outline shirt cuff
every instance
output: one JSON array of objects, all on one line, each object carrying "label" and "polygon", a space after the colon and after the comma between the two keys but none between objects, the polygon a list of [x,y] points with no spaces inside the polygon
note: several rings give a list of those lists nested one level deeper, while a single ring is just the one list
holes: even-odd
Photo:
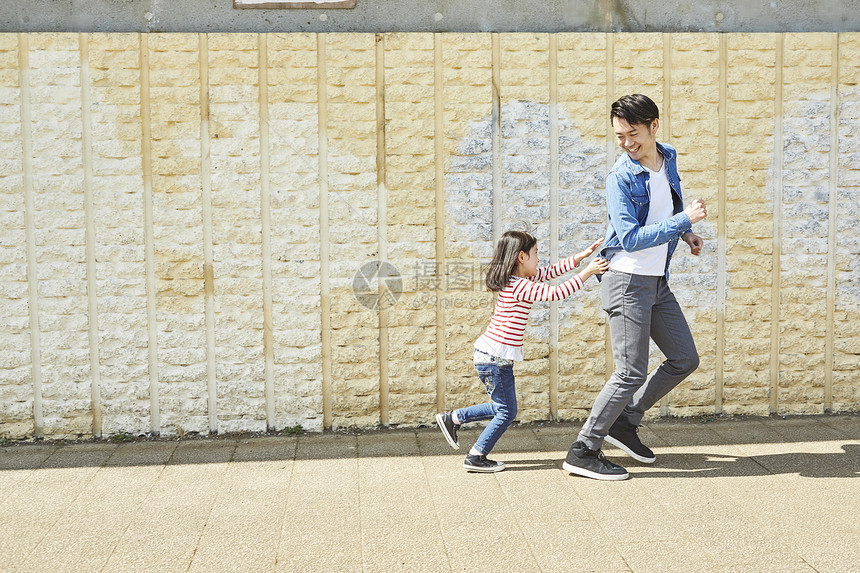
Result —
[{"label": "shirt cuff", "polygon": [[692,224],[687,214],[682,211],[675,216],[679,218],[679,229],[681,230],[680,234],[682,235],[692,230]]}]

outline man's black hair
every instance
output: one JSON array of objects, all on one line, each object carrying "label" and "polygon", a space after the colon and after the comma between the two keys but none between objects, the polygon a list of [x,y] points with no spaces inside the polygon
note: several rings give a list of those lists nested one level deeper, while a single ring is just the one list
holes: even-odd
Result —
[{"label": "man's black hair", "polygon": [[610,119],[617,118],[625,120],[629,125],[650,125],[654,120],[659,118],[659,111],[657,105],[647,96],[640,94],[624,95],[612,104]]}]

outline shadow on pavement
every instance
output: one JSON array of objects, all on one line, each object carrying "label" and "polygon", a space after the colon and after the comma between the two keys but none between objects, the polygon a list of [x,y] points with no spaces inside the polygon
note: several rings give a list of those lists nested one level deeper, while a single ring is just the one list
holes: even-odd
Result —
[{"label": "shadow on pavement", "polygon": [[[717,454],[658,454],[658,459],[652,471],[636,472],[634,478],[689,478],[744,477],[783,474],[797,474],[803,477],[820,478],[860,477],[860,444],[842,444],[843,453],[814,453],[796,452],[748,456],[748,457]],[[633,462],[627,465],[628,469],[645,465]]]},{"label": "shadow on pavement", "polygon": [[[847,414],[796,417],[785,420],[775,417],[751,417],[720,420],[705,424],[687,420],[660,420],[646,423],[653,447],[658,448],[658,464],[636,473],[634,477],[722,477],[794,473],[809,477],[857,477],[860,473],[860,444],[844,442],[860,442],[860,415]],[[479,432],[478,426],[461,435],[461,450],[451,450],[434,427],[343,432],[306,433],[298,436],[256,435],[144,440],[118,444],[105,441],[19,443],[0,447],[0,472],[49,468],[110,467],[254,462],[364,459],[384,457],[464,456],[469,440]],[[530,471],[560,468],[563,457],[581,423],[544,423],[518,424],[507,431],[495,452],[508,458],[517,453],[532,454],[523,459],[504,460],[510,471]],[[687,448],[749,444],[776,444],[784,452],[788,443],[840,442],[844,453],[782,453],[741,457],[703,453],[659,453],[660,447]],[[606,455],[633,469],[640,464],[609,448]]]}]

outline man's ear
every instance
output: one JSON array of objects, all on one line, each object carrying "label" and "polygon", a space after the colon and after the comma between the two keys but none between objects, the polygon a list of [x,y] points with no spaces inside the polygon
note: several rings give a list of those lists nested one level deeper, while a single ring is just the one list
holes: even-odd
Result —
[{"label": "man's ear", "polygon": [[652,121],[651,126],[651,131],[655,133],[659,126],[659,120],[660,119],[656,118]]}]

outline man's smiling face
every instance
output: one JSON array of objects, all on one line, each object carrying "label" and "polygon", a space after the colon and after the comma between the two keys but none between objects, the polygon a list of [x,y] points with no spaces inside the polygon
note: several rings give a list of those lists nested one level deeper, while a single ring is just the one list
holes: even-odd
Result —
[{"label": "man's smiling face", "polygon": [[634,160],[642,164],[651,164],[657,155],[656,140],[656,133],[659,121],[655,119],[649,124],[629,124],[626,120],[613,116],[612,123],[619,146]]}]

